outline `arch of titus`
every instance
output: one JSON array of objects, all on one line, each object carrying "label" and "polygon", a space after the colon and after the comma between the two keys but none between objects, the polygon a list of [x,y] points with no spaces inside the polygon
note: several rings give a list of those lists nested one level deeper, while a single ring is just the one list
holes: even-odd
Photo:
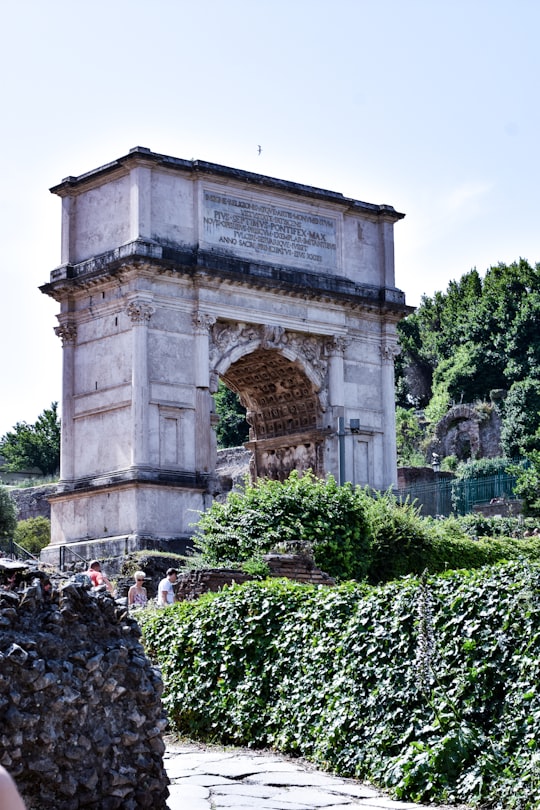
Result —
[{"label": "arch of titus", "polygon": [[60,303],[57,332],[63,347],[61,481],[52,500],[52,540],[47,553],[66,543],[84,555],[96,541],[107,540],[108,550],[147,547],[164,540],[179,541],[189,537],[199,512],[208,506],[216,492],[216,420],[212,397],[220,378],[239,395],[248,412],[253,475],[282,478],[295,468],[385,490],[396,483],[396,460],[393,361],[398,351],[395,325],[409,310],[394,280],[393,225],[403,216],[390,206],[364,203],[333,192],[205,162],[181,160],[136,147],[123,157],[78,177],[69,177],[50,190],[62,198],[62,262],[41,290]]}]

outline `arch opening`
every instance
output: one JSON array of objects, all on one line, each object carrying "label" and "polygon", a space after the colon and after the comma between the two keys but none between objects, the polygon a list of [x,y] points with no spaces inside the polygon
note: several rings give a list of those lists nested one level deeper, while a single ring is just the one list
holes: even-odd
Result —
[{"label": "arch opening", "polygon": [[246,445],[253,453],[251,468],[252,478],[263,477],[284,480],[294,468],[300,470],[312,469],[316,475],[323,475],[323,454],[324,432],[322,428],[322,410],[318,394],[313,384],[299,364],[284,357],[279,350],[259,348],[234,362],[222,376],[223,382],[238,394],[241,402],[247,410],[247,420],[250,427],[250,438]]}]

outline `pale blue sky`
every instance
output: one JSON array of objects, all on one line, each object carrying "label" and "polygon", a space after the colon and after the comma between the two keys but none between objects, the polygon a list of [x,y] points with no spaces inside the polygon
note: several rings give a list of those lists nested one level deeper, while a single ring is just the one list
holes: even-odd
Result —
[{"label": "pale blue sky", "polygon": [[540,172],[538,156],[540,64],[540,3],[536,0],[235,0],[47,0],[8,0],[3,4],[0,58],[2,81],[1,217],[2,273],[0,436],[20,420],[32,421],[61,394],[61,343],[53,333],[58,305],[38,291],[60,259],[60,200],[47,191],[64,177],[82,173],[122,155],[137,144],[181,158],[197,158],[334,190],[367,202],[391,204],[407,217],[396,225],[396,282],[413,305],[475,266],[482,273],[492,264],[523,258],[539,262]]}]

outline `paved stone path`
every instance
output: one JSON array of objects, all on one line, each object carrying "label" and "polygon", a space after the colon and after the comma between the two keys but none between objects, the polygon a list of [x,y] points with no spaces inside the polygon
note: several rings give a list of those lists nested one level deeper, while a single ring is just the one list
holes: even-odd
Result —
[{"label": "paved stone path", "polygon": [[428,810],[425,805],[391,800],[376,789],[351,779],[344,779],[312,769],[308,764],[269,753],[261,753],[238,749],[199,746],[192,743],[186,744],[169,739],[165,759],[165,766],[171,782],[168,810],[220,810],[224,808],[239,810],[341,810],[352,807],[356,810]]}]

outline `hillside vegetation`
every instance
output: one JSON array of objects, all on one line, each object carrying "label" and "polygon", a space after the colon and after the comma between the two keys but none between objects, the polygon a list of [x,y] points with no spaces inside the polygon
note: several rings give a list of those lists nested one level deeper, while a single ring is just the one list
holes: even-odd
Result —
[{"label": "hillside vegetation", "polygon": [[[503,407],[502,441],[504,453],[511,458],[519,455],[524,447],[530,449],[538,444],[535,435],[540,423],[540,264],[533,266],[522,259],[509,265],[500,264],[489,269],[482,279],[475,268],[450,284],[445,292],[436,292],[433,297],[424,296],[416,312],[403,320],[398,326],[402,354],[396,362],[396,389],[398,405],[407,409],[422,408],[429,423],[434,424],[445,414],[452,403],[488,401],[493,390],[508,392]],[[408,424],[408,432],[414,431],[414,426]]]}]

